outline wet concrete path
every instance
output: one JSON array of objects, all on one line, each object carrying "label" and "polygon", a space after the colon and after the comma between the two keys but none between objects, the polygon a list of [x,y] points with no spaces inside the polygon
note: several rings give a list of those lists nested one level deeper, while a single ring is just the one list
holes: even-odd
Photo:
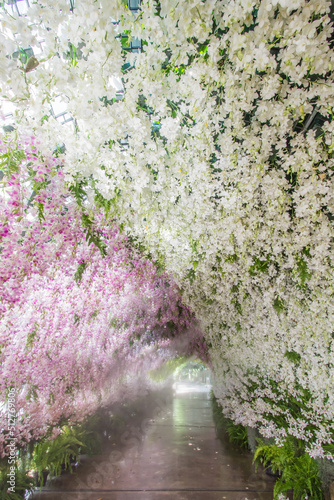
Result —
[{"label": "wet concrete path", "polygon": [[182,386],[171,402],[162,408],[158,404],[159,414],[153,418],[147,418],[129,428],[121,435],[118,443],[107,442],[103,455],[91,457],[83,461],[75,474],[66,474],[50,482],[47,487],[35,493],[34,500],[190,500],[272,500],[273,480],[262,471],[255,473],[251,455],[230,444],[227,439],[222,441],[217,439],[213,422],[211,405],[208,392],[195,392],[182,393]]}]

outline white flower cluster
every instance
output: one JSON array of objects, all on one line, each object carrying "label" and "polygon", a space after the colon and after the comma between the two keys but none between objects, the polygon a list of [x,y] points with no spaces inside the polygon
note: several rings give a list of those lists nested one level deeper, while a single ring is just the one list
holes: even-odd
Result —
[{"label": "white flower cluster", "polygon": [[[72,13],[67,2],[35,0],[26,17],[2,15],[1,53],[10,55],[42,41],[43,51],[37,66],[29,72],[22,59],[1,58],[0,83],[3,100],[15,102],[16,133],[36,133],[46,146],[66,145],[66,166],[69,182],[92,175],[95,187],[110,203],[115,215],[129,233],[138,237],[174,276],[205,330],[215,377],[215,392],[230,417],[245,425],[258,426],[263,434],[281,439],[288,433],[307,442],[312,456],[322,456],[324,443],[334,441],[333,222],[334,217],[333,162],[334,104],[332,32],[329,0],[183,0],[148,0],[134,17],[120,0],[82,0]],[[68,101],[67,110],[75,120],[65,126],[50,117],[50,106],[58,96]],[[144,41],[142,53],[131,53],[121,48],[121,34],[129,40],[135,36]],[[111,82],[123,78],[124,99],[112,101],[116,91]],[[314,116],[321,120],[321,127],[310,129]]]}]

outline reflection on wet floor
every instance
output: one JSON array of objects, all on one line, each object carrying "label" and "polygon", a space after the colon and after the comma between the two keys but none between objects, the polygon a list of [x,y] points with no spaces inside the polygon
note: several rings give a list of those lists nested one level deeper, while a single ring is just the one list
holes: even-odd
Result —
[{"label": "reflection on wet floor", "polygon": [[145,418],[129,425],[116,443],[107,442],[101,455],[86,458],[74,474],[66,474],[48,483],[48,486],[35,494],[33,499],[58,500],[164,500],[170,499],[181,500],[272,500],[273,480],[263,472],[254,473],[251,453],[241,451],[227,441],[217,439],[215,432],[209,395],[210,385],[188,382],[178,382],[173,387],[174,397],[163,406],[160,401],[152,405],[153,413]]}]

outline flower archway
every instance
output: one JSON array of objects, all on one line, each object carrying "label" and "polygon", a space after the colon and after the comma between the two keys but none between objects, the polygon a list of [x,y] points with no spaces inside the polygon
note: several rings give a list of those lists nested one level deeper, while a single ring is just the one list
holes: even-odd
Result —
[{"label": "flower archway", "polygon": [[[120,1],[47,2],[36,0],[21,17],[10,6],[3,9],[1,39],[2,57],[1,84],[5,130],[19,137],[34,136],[40,139],[39,153],[46,157],[57,147],[63,181],[75,199],[85,228],[82,232],[102,246],[103,221],[117,220],[118,227],[148,251],[156,264],[172,274],[185,303],[197,316],[205,335],[215,378],[215,394],[223,403],[227,416],[282,441],[288,434],[303,441],[312,457],[330,456],[328,449],[333,440],[333,139],[333,59],[330,2],[323,0],[272,0],[146,1],[132,9]],[[86,253],[81,264],[83,287],[90,274]],[[92,233],[88,209],[100,221]]]}]

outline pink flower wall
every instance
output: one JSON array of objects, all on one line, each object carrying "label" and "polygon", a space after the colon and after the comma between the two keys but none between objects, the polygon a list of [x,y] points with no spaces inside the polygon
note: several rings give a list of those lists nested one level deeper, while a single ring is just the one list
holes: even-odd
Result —
[{"label": "pink flower wall", "polygon": [[[119,396],[119,388],[124,387],[127,378],[159,365],[165,358],[198,350],[205,351],[191,313],[181,302],[179,291],[167,274],[161,274],[153,262],[145,259],[132,247],[127,237],[122,234],[114,221],[107,220],[102,210],[89,210],[85,205],[76,203],[65,183],[61,161],[51,156],[47,157],[39,152],[40,144],[32,137],[19,144],[1,142],[1,159],[4,173],[0,203],[0,239],[1,251],[0,274],[0,359],[1,363],[0,400],[5,402],[10,388],[15,387],[17,391],[17,440],[21,444],[44,435],[48,429],[68,420],[74,422],[82,419],[98,407]],[[3,431],[0,440],[0,453],[6,454],[6,411],[0,412],[0,427]],[[93,238],[98,244],[89,244]]]}]

